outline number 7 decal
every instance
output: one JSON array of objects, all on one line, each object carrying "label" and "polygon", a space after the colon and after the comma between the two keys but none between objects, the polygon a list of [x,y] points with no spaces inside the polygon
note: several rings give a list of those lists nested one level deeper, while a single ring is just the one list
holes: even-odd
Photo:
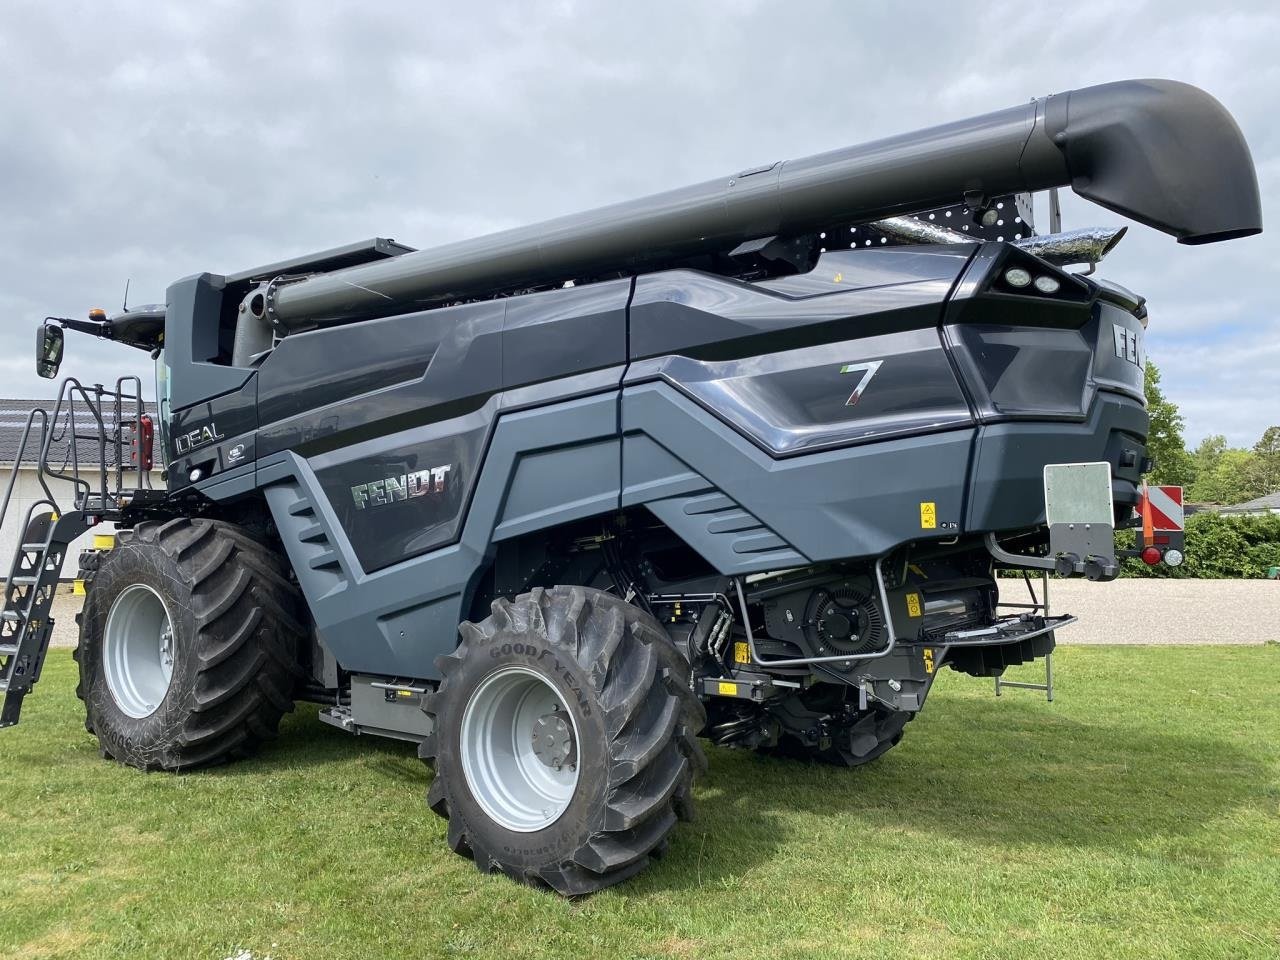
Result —
[{"label": "number 7 decal", "polygon": [[846,402],[846,406],[856,405],[863,392],[884,361],[877,360],[860,363],[843,365],[840,370],[841,374],[857,373],[861,372],[863,375]]}]

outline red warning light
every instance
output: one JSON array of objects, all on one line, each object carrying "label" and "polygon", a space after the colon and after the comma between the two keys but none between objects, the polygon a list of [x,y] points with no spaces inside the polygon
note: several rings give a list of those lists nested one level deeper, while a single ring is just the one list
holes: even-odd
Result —
[{"label": "red warning light", "polygon": [[1162,554],[1159,548],[1154,546],[1148,546],[1143,549],[1141,553],[1141,558],[1143,562],[1150,566],[1154,566],[1160,563],[1162,558]]}]

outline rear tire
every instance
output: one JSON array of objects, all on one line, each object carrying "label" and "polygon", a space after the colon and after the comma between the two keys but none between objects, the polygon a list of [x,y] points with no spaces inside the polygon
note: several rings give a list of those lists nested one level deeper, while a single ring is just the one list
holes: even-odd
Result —
[{"label": "rear tire", "polygon": [[[213,520],[182,518],[160,523],[144,523],[119,535],[117,546],[103,556],[88,592],[80,622],[80,641],[75,653],[81,675],[77,693],[86,705],[86,728],[97,735],[103,755],[140,769],[175,771],[216,764],[246,756],[275,735],[281,717],[291,710],[301,634],[299,595],[274,552],[233,525]],[[165,637],[161,645],[165,677],[157,676],[152,648],[157,631]]]},{"label": "rear tire", "polygon": [[[460,648],[437,661],[444,679],[423,704],[435,727],[421,745],[420,756],[436,769],[427,800],[433,811],[448,820],[448,842],[455,852],[472,858],[481,873],[500,872],[523,883],[548,886],[567,897],[589,894],[632,877],[663,852],[677,820],[693,818],[692,782],[707,764],[696,738],[706,714],[689,687],[689,668],[654,617],[612,595],[584,587],[555,587],[493,602],[491,615],[478,624],[462,623]],[[546,780],[547,745],[527,747],[521,709],[492,692],[497,684],[524,683],[525,697],[538,697],[534,733],[557,735],[551,760],[573,759],[572,776],[556,776],[571,787],[540,792],[529,781]],[[496,721],[486,721],[498,733],[476,739],[477,717],[500,717],[510,715],[505,741]],[[492,740],[497,748],[476,747]]]}]

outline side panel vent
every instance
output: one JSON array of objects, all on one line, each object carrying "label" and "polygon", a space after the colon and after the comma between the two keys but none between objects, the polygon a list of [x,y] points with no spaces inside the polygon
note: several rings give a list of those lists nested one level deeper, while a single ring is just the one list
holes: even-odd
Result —
[{"label": "side panel vent", "polygon": [[282,539],[304,592],[312,603],[330,596],[344,588],[350,581],[350,571],[346,570],[322,516],[297,480],[292,480],[267,487],[265,492]]},{"label": "side panel vent", "polygon": [[757,517],[647,435],[629,435],[624,438],[625,479],[622,506],[644,505],[723,574],[738,574],[803,566],[809,561]]}]

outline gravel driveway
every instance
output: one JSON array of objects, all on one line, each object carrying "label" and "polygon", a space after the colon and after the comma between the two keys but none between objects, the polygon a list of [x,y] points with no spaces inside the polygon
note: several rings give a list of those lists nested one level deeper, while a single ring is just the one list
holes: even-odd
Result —
[{"label": "gravel driveway", "polygon": [[[1280,581],[1258,580],[1161,580],[1123,579],[1108,583],[1073,580],[1050,580],[1050,609],[1055,614],[1069,613],[1078,616],[1080,621],[1057,634],[1059,644],[1253,644],[1280,640]],[[1026,586],[1020,581],[1002,580],[1001,596],[1019,602],[1026,599]]]},{"label": "gravel driveway", "polygon": [[[1058,638],[1061,643],[1099,644],[1116,643],[1147,644],[1246,644],[1280,640],[1280,581],[1250,580],[1153,580],[1127,579],[1104,584],[1078,580],[1050,581],[1051,610],[1055,613],[1070,613],[1080,617],[1080,622],[1061,631]],[[67,592],[55,597],[53,646],[74,646],[78,632],[74,619],[82,599]],[[1023,581],[1002,580],[1002,596],[1018,602],[1027,598]]]}]

